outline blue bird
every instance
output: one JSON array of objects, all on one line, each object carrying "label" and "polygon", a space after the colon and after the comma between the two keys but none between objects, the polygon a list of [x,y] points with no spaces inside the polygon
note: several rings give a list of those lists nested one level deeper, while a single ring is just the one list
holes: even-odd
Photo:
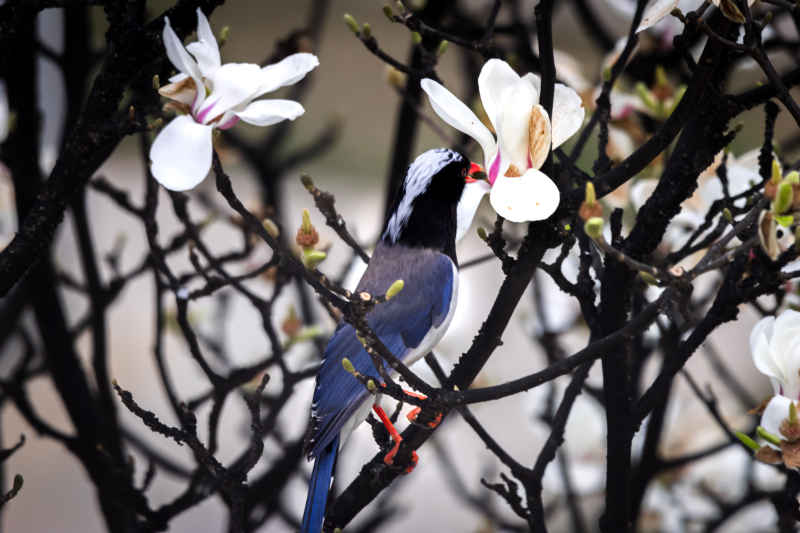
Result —
[{"label": "blue bird", "polygon": [[[404,289],[390,300],[375,306],[366,316],[370,327],[392,353],[408,366],[428,353],[443,336],[454,314],[458,281],[455,245],[457,226],[457,208],[466,181],[471,181],[470,172],[481,169],[457,152],[447,149],[434,149],[421,154],[409,167],[402,188],[395,201],[381,238],[356,289],[375,295],[384,293],[398,279],[404,280]],[[301,529],[302,533],[319,533],[322,528],[328,496],[338,451],[350,434],[374,409],[395,439],[395,446],[384,461],[391,463],[399,445],[399,436],[378,404],[367,401],[370,395],[362,383],[343,369],[341,360],[348,357],[357,371],[380,382],[380,378],[371,358],[357,338],[353,325],[342,322],[328,342],[317,378],[311,413],[312,423],[305,450],[309,458],[315,458]]]}]

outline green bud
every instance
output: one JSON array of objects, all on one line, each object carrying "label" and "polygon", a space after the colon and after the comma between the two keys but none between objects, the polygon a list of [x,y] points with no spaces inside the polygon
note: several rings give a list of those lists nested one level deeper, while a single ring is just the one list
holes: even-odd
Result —
[{"label": "green bud", "polygon": [[485,228],[479,226],[477,229],[477,234],[480,239],[484,241],[488,240],[488,235]]},{"label": "green bud", "polygon": [[756,430],[758,435],[763,439],[772,444],[780,446],[781,439],[765,430],[762,426],[758,426]]},{"label": "green bud", "polygon": [[422,41],[422,37],[420,33],[415,31],[411,33],[412,41],[414,44],[419,45]]},{"label": "green bud", "polygon": [[345,13],[343,16],[344,22],[353,33],[358,36],[361,31],[361,29],[358,23],[354,17],[348,13]]},{"label": "green bud", "polygon": [[657,65],[655,71],[655,86],[669,86],[669,81],[667,77],[665,69],[662,65]]},{"label": "green bud", "polygon": [[308,248],[303,251],[303,262],[306,267],[310,270],[316,269],[319,264],[326,259],[327,256],[325,252]]},{"label": "green bud", "polygon": [[591,205],[596,204],[596,194],[594,185],[592,181],[587,181],[585,189],[585,203]]},{"label": "green bud", "polygon": [[674,95],[672,103],[667,111],[667,115],[671,115],[680,102],[684,95],[687,89],[687,85],[680,85],[677,89]]},{"label": "green bud", "polygon": [[361,336],[360,334],[356,333],[357,340],[365,347],[367,346],[367,342],[365,338],[366,337]]},{"label": "green bud", "polygon": [[394,13],[390,5],[389,6],[388,4],[383,6],[383,12],[390,22],[394,22]]},{"label": "green bud", "polygon": [[733,216],[729,208],[724,208],[722,212],[723,217],[727,222],[732,223],[733,221]]},{"label": "green bud", "polygon": [[356,372],[354,367],[351,361],[347,358],[343,358],[341,363],[345,371],[346,371],[351,374],[355,374]]},{"label": "green bud", "polygon": [[587,235],[594,240],[601,238],[603,230],[604,222],[601,217],[592,217],[587,220],[584,225],[584,230]]},{"label": "green bud", "polygon": [[759,450],[760,446],[752,439],[744,433],[736,431],[734,433],[737,438],[746,446],[755,452]]},{"label": "green bud", "polygon": [[377,387],[374,381],[375,380],[369,379],[366,384],[367,389],[370,393],[374,393],[377,389]]},{"label": "green bud", "polygon": [[659,108],[658,104],[649,88],[641,81],[636,83],[635,87],[635,91],[638,96],[648,109],[655,112],[659,112]]},{"label": "green bud", "polygon": [[403,290],[404,286],[404,282],[402,279],[398,279],[390,286],[386,293],[385,297],[387,301],[391,299],[395,296],[401,291]]},{"label": "green bud", "polygon": [[777,190],[776,197],[773,203],[773,211],[777,214],[783,213],[791,207],[793,200],[793,195],[792,184],[784,180],[779,185]]},{"label": "green bud", "polygon": [[789,416],[788,416],[790,424],[796,424],[798,420],[798,417],[797,408],[794,402],[791,402],[789,406]]},{"label": "green bud", "polygon": [[778,183],[782,177],[782,171],[781,166],[779,162],[776,158],[773,158],[771,170],[771,177],[770,181],[774,183]]},{"label": "green bud", "polygon": [[157,74],[153,76],[152,81],[153,86],[154,90],[158,91],[160,88],[160,79],[158,74]]},{"label": "green bud", "polygon": [[225,26],[220,30],[218,38],[218,45],[221,46],[225,44],[229,37],[231,28],[229,27],[231,26]]},{"label": "green bud", "polygon": [[602,78],[604,82],[610,80],[612,72],[611,67],[606,66],[608,67],[603,68],[602,73]]},{"label": "green bud", "polygon": [[774,218],[776,222],[783,227],[789,228],[794,222],[794,216],[790,214],[788,215],[776,215]]},{"label": "green bud", "polygon": [[442,40],[439,44],[438,48],[436,53],[438,57],[441,57],[446,51],[448,47],[449,43],[447,40]]},{"label": "green bud", "polygon": [[303,186],[309,191],[313,189],[314,185],[312,178],[308,175],[302,175],[300,179]]},{"label": "green bud", "polygon": [[644,271],[639,271],[638,274],[641,279],[646,283],[649,285],[657,285],[658,281],[653,275],[648,272]]},{"label": "green bud", "polygon": [[313,229],[310,219],[310,214],[308,209],[303,209],[302,214],[302,222],[301,227],[304,233],[310,233]]},{"label": "green bud", "polygon": [[372,36],[371,32],[371,28],[370,24],[365,22],[362,27],[362,36],[365,38],[369,38]]},{"label": "green bud", "polygon": [[276,238],[280,235],[280,231],[278,227],[275,222],[268,218],[266,218],[262,221],[262,225],[267,232],[271,237]]},{"label": "green bud", "polygon": [[795,185],[800,184],[800,174],[797,170],[789,172],[785,177],[784,180],[785,181],[793,185]]}]

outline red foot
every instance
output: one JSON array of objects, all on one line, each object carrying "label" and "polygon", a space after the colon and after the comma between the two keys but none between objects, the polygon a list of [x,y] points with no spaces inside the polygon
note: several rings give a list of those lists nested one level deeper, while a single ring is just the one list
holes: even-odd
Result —
[{"label": "red foot", "polygon": [[[421,407],[416,407],[407,414],[407,418],[409,422],[416,423],[416,420],[421,410]],[[441,422],[443,417],[442,413],[438,413],[435,419],[425,424],[428,428],[432,429],[437,427]]]},{"label": "red foot", "polygon": [[[402,438],[393,425],[383,409],[378,404],[372,406],[375,413],[376,413],[386,428],[395,443],[391,450],[387,454],[384,458],[384,462],[389,465],[394,465],[394,458],[398,451]],[[412,450],[411,457],[411,463],[405,471],[406,474],[411,472],[415,468],[418,461],[418,455]]]}]

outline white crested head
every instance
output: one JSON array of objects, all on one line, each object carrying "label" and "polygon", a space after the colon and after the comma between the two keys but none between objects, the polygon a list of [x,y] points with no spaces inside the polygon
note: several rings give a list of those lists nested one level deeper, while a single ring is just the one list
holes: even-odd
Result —
[{"label": "white crested head", "polygon": [[402,197],[388,223],[382,238],[391,242],[396,243],[412,212],[414,201],[427,190],[433,179],[444,167],[453,162],[464,161],[464,157],[456,151],[444,148],[438,148],[426,151],[415,159],[409,167],[401,191]]}]

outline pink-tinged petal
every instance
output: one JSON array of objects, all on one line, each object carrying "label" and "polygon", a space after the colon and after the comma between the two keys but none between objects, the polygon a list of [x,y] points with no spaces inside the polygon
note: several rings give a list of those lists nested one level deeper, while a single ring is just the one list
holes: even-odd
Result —
[{"label": "pink-tinged petal", "polygon": [[425,78],[419,83],[428,96],[432,108],[441,119],[454,128],[470,136],[480,144],[484,155],[484,162],[487,166],[490,159],[495,156],[497,145],[491,132],[478,118],[473,111],[442,85],[431,79]]},{"label": "pink-tinged petal", "polygon": [[678,0],[650,0],[644,11],[642,19],[636,31],[637,33],[647,29],[653,26],[670,13],[678,4]]},{"label": "pink-tinged petal", "polygon": [[227,111],[235,107],[248,104],[258,94],[260,82],[260,68],[257,64],[243,63],[227,63],[216,70],[211,78],[212,92],[207,98],[197,116],[199,122],[207,123],[218,117]]},{"label": "pink-tinged petal", "polygon": [[493,159],[488,169],[489,171],[488,178],[490,185],[493,185],[499,174],[500,169],[501,165],[501,157],[499,151]]},{"label": "pink-tinged petal", "polygon": [[[789,416],[789,409],[791,404],[794,400],[782,395],[776,395],[770,401],[765,408],[761,418],[760,425],[768,432],[780,438],[783,438],[780,432],[781,423]],[[766,444],[776,449],[780,449],[776,446],[768,442]]]},{"label": "pink-tinged petal", "polygon": [[[498,146],[504,165],[515,165],[518,175],[528,169],[529,142],[529,132],[531,116],[531,112],[535,105],[537,96],[532,86],[522,79],[518,79],[516,83],[506,88],[500,98],[499,123],[497,128]],[[500,174],[505,174],[507,167],[505,169],[501,167]],[[549,138],[547,148],[549,151]]]},{"label": "pink-tinged petal", "polygon": [[[520,76],[504,61],[497,59],[490,59],[484,64],[479,75],[478,82],[481,100],[483,107],[495,130],[498,131],[500,119],[503,107],[502,103],[503,95],[507,88],[514,86],[520,80]],[[538,102],[538,92],[534,99]]]},{"label": "pink-tinged petal", "polygon": [[467,183],[466,183],[460,200],[457,207],[457,231],[456,240],[458,241],[462,239],[469,229],[482,199],[490,191],[491,187],[486,181],[481,180]]},{"label": "pink-tinged petal", "polygon": [[184,115],[174,119],[158,134],[153,143],[150,150],[151,171],[156,180],[166,188],[172,190],[181,191],[193,188],[205,178],[211,166],[212,154],[212,127],[196,123],[190,116]]},{"label": "pink-tinged petal", "polygon": [[291,100],[269,99],[255,101],[249,104],[243,111],[234,112],[240,119],[250,124],[258,126],[268,126],[282,121],[287,119],[294,120],[305,112],[303,106],[297,102]]},{"label": "pink-tinged petal", "polygon": [[559,206],[560,196],[558,188],[550,178],[540,171],[535,169],[529,169],[525,174],[519,177],[499,177],[492,187],[490,198],[490,202],[497,213],[512,222],[519,222],[543,220],[551,216]]},{"label": "pink-tinged petal", "polygon": [[197,7],[197,16],[198,20],[197,33],[198,41],[187,45],[187,49],[196,58],[201,74],[206,77],[210,77],[221,65],[220,51],[215,37],[211,29],[207,19],[201,10]]},{"label": "pink-tinged petal", "polygon": [[269,65],[261,69],[261,85],[259,91],[259,95],[274,91],[281,87],[294,84],[303,79],[308,73],[319,65],[319,60],[314,54],[306,53],[296,53],[285,58],[277,63]]}]

